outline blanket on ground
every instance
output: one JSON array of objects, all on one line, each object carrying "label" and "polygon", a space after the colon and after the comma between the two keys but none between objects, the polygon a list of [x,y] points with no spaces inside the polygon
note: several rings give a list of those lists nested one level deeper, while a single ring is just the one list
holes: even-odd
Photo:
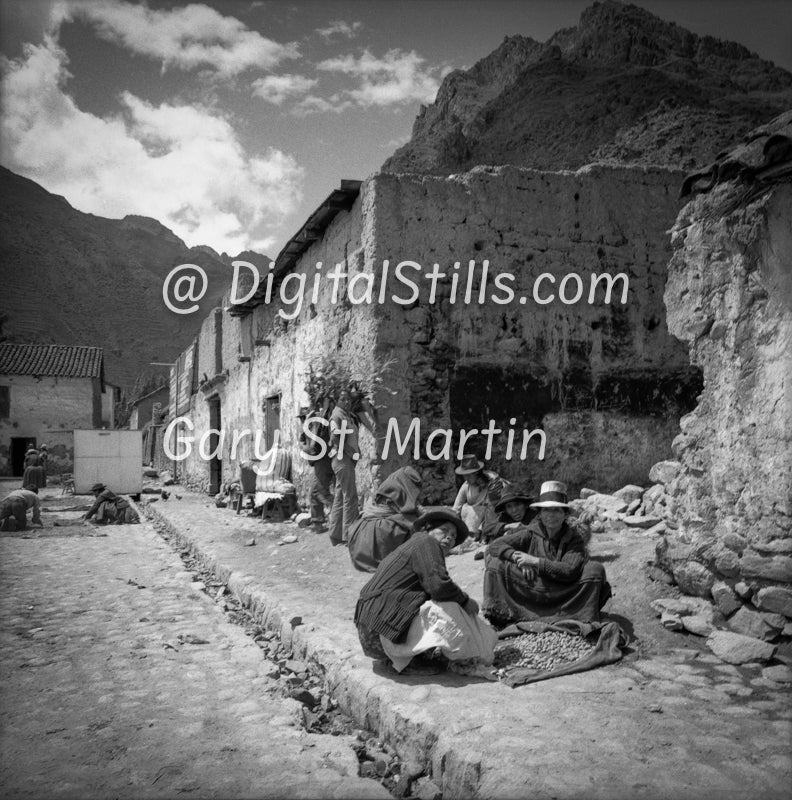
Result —
[{"label": "blanket on ground", "polygon": [[547,671],[541,671],[526,667],[507,668],[501,678],[502,682],[513,687],[592,669],[621,660],[628,638],[616,621],[585,623],[570,619],[547,623],[539,621],[528,621],[515,623],[501,630],[498,637],[501,641],[528,633],[541,633],[547,631],[558,631],[583,637],[594,645],[594,650],[581,659]]}]

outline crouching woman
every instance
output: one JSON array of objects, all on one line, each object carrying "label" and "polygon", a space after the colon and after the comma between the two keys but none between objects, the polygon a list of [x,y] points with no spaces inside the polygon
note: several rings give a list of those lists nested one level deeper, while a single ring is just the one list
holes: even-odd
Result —
[{"label": "crouching woman", "polygon": [[[445,566],[445,556],[468,536],[467,527],[458,515],[447,508],[429,509],[415,521],[413,535],[380,563],[374,575],[361,591],[354,617],[363,651],[366,655],[403,674],[429,674],[444,670],[450,661],[464,666],[492,664],[497,633],[478,617],[479,605],[451,579]],[[440,652],[439,658],[428,659],[420,654]]]},{"label": "crouching woman", "polygon": [[565,483],[550,481],[542,484],[539,501],[530,506],[539,509],[539,516],[526,526],[522,526],[490,543],[485,561],[483,615],[496,627],[523,620],[557,621],[563,619],[573,619],[588,623],[599,621],[600,611],[612,594],[603,567],[599,562],[589,561],[584,539],[567,521],[568,505]]},{"label": "crouching woman", "polygon": [[91,507],[81,519],[89,520],[94,516],[96,524],[135,524],[140,522],[138,514],[125,498],[117,495],[100,483],[96,483],[91,487],[91,491],[94,495],[95,499]]}]

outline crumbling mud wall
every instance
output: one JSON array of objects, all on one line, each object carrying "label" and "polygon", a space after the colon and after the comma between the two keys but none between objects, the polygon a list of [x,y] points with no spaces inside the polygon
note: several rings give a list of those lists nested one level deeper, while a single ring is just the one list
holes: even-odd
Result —
[{"label": "crumbling mud wall", "polygon": [[[670,331],[689,344],[691,362],[703,369],[704,389],[694,410],[682,418],[673,446],[681,467],[668,486],[670,512],[679,524],[678,534],[663,544],[659,558],[681,576],[688,592],[725,598],[724,613],[731,614],[743,601],[761,628],[758,610],[792,616],[792,348],[792,184],[788,180],[756,193],[756,185],[733,180],[694,200],[683,209],[673,231],[674,254],[669,265],[669,277],[665,295]],[[684,580],[695,566],[695,581]]]},{"label": "crumbling mud wall", "polygon": [[[690,410],[701,387],[699,370],[690,365],[684,345],[667,331],[663,294],[670,249],[667,232],[677,215],[680,173],[661,169],[593,165],[577,171],[547,172],[511,167],[483,168],[448,177],[382,174],[374,177],[375,268],[390,263],[387,291],[406,299],[411,293],[395,279],[394,266],[403,261],[417,262],[428,273],[436,262],[447,277],[438,280],[435,302],[430,302],[428,282],[422,282],[420,296],[406,306],[391,302],[381,306],[378,348],[403,354],[402,375],[410,395],[399,410],[405,425],[411,417],[421,417],[424,433],[436,428],[481,429],[492,419],[503,433],[495,436],[490,465],[509,478],[526,481],[532,488],[551,476],[567,480],[573,489],[595,482],[600,489],[614,489],[628,483],[645,483],[652,463],[671,456],[670,443],[676,433],[680,415]],[[518,444],[507,461],[508,430],[515,430],[518,443],[523,432],[538,429],[546,433],[545,458],[538,461],[540,439],[530,439],[527,459],[520,461]],[[592,274],[627,275],[628,297],[622,304],[622,284],[615,283],[609,303],[602,282],[589,303]],[[511,273],[514,299],[505,305],[492,300],[496,273]],[[470,303],[463,301],[470,261],[475,262]],[[434,468],[437,480],[452,481],[452,474],[438,463]],[[469,449],[484,456],[485,439],[471,439]],[[490,262],[481,302],[483,260]],[[453,295],[454,272],[458,274],[456,299]],[[403,270],[414,281],[416,270]]]},{"label": "crumbling mud wall", "polygon": [[[291,274],[306,277],[302,302],[283,303],[276,287],[270,303],[262,303],[246,314],[237,316],[229,313],[230,301],[226,295],[220,327],[211,316],[204,323],[199,338],[198,373],[202,379],[192,399],[190,417],[194,422],[196,439],[210,428],[209,403],[214,397],[219,404],[222,428],[226,434],[222,447],[222,480],[227,483],[238,478],[240,463],[265,453],[271,443],[266,440],[267,413],[275,413],[267,398],[278,398],[277,425],[280,441],[292,457],[292,480],[304,502],[311,467],[300,455],[299,438],[302,424],[297,416],[306,399],[305,385],[310,365],[327,356],[342,357],[359,367],[362,376],[371,362],[376,334],[373,306],[354,306],[348,302],[346,288],[353,275],[366,269],[365,249],[371,235],[365,228],[366,216],[361,208],[367,200],[364,192],[349,211],[340,213],[319,239],[300,257]],[[362,456],[357,471],[358,489],[363,495],[372,482],[372,461],[375,455],[374,442],[367,431],[360,432]],[[209,482],[209,465],[195,449],[180,467],[186,481],[205,490]],[[333,301],[333,283],[323,278],[339,264],[348,276],[338,282],[337,301]],[[253,274],[241,269],[239,295],[244,295]],[[296,297],[297,278],[290,278],[291,284],[284,290],[286,298]],[[317,273],[323,277],[313,298],[313,281]],[[268,273],[260,270],[261,287]],[[234,433],[240,434],[234,447]],[[255,436],[260,435],[258,449]]]}]

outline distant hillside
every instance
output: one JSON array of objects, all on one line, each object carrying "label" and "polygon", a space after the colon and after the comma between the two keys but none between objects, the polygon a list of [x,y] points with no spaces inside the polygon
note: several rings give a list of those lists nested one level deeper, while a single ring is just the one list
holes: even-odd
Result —
[{"label": "distant hillside", "polygon": [[760,58],[738,44],[695,35],[640,8],[608,0],[584,10],[578,27],[558,31],[544,44],[522,36],[507,37],[500,47],[468,70],[451,72],[443,81],[434,104],[422,109],[414,124],[412,139],[383,164],[383,171],[448,174],[481,165],[513,164],[541,169],[576,168],[596,160],[686,168],[711,161],[714,155],[754,128],[792,107],[792,74]]},{"label": "distant hillside", "polygon": [[[130,390],[139,374],[150,369],[149,362],[170,362],[191,341],[209,310],[217,305],[230,284],[232,259],[204,246],[191,248],[155,219],[130,215],[118,221],[76,211],[64,198],[49,193],[39,185],[0,166],[0,271],[2,278],[3,335],[15,342],[74,344],[104,347],[106,380]],[[206,271],[210,286],[198,312],[180,316],[167,309],[162,298],[163,279],[173,267],[187,262],[199,265]],[[267,258],[246,252],[244,259]]]}]

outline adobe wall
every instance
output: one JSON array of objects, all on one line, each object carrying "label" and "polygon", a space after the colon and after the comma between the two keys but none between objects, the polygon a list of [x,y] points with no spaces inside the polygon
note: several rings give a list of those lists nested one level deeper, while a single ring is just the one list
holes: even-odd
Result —
[{"label": "adobe wall", "polygon": [[[267,397],[281,394],[280,427],[281,442],[292,452],[293,481],[304,500],[310,466],[299,455],[298,438],[301,430],[296,414],[302,402],[309,361],[324,354],[345,354],[354,361],[364,375],[371,361],[376,334],[375,308],[331,301],[332,283],[322,280],[316,302],[312,307],[307,298],[296,319],[286,320],[277,315],[281,307],[290,315],[294,306],[280,303],[275,292],[273,303],[257,306],[251,314],[240,317],[222,313],[222,370],[229,374],[206,392],[200,390],[193,397],[191,415],[198,433],[209,428],[209,397],[215,395],[220,398],[223,429],[229,432],[223,451],[223,480],[233,480],[238,476],[239,463],[254,456],[255,439],[249,435],[238,444],[235,459],[231,455],[233,430],[265,431],[264,402]],[[365,254],[371,239],[370,223],[364,220],[371,199],[364,190],[349,212],[341,212],[324,233],[302,256],[292,272],[306,276],[306,298],[310,293],[317,263],[322,262],[322,275],[342,264],[351,277],[340,282],[340,297],[345,298],[347,281],[368,264]],[[218,330],[212,315],[204,322],[199,337],[199,375],[215,376],[214,344]],[[368,432],[361,431],[362,458],[357,470],[358,487],[362,496],[371,483],[374,444]],[[194,454],[181,464],[188,481],[205,489],[208,485],[208,464]]]},{"label": "adobe wall", "polygon": [[[396,410],[405,420],[419,415],[428,427],[482,428],[492,417],[501,429],[544,428],[547,437],[545,459],[538,461],[538,440],[533,438],[528,459],[505,461],[506,434],[496,437],[492,465],[508,478],[524,480],[536,490],[541,479],[564,478],[574,490],[584,484],[611,491],[627,483],[646,483],[650,466],[668,456],[680,415],[691,408],[701,385],[698,370],[690,366],[686,349],[667,329],[663,297],[670,246],[667,232],[676,216],[680,173],[657,169],[593,165],[574,172],[543,172],[512,167],[484,168],[454,176],[378,175],[370,179],[375,193],[375,269],[387,258],[392,268],[387,288],[404,298],[410,294],[392,275],[397,262],[413,260],[429,271],[436,261],[448,274],[433,305],[428,300],[429,284],[424,284],[419,300],[407,308],[391,302],[380,307],[379,349],[404,353],[399,375],[410,393]],[[480,277],[483,259],[489,260],[488,299],[482,304],[450,300],[453,263],[459,260],[464,276],[472,259]],[[588,304],[591,273],[629,276],[628,302],[622,306],[619,283],[610,304],[604,303],[604,286]],[[561,279],[572,272],[580,275],[586,290],[579,301],[567,306],[557,298]],[[491,301],[494,273],[513,273],[514,302],[503,306]],[[453,478],[449,469],[436,465],[437,493],[448,498]],[[555,292],[556,300],[543,306],[533,299],[534,282],[544,272],[557,280],[540,284],[540,298]],[[482,437],[470,448],[484,454]],[[472,285],[476,300],[481,284],[478,276]]]},{"label": "adobe wall", "polygon": [[[769,608],[758,591],[769,584],[792,585],[792,286],[790,258],[792,251],[792,186],[788,183],[775,186],[770,193],[723,216],[722,211],[744,191],[743,185],[725,184],[683,208],[673,232],[674,248],[665,297],[671,331],[689,344],[691,361],[703,370],[705,385],[696,408],[681,420],[681,431],[674,441],[674,452],[683,466],[669,487],[671,512],[680,523],[679,540],[692,546],[694,558],[709,569],[708,579],[726,580],[732,586],[742,581],[742,599],[750,598],[758,608]],[[770,608],[792,618],[792,590],[781,607]]]},{"label": "adobe wall", "polygon": [[47,443],[49,451],[48,473],[73,472],[73,429],[94,429],[94,408],[95,400],[94,381],[83,378],[49,377],[43,378],[21,375],[7,375],[0,379],[0,385],[10,386],[10,399],[9,418],[0,420],[0,475],[11,475],[10,450],[11,437],[33,437],[38,444]]}]

